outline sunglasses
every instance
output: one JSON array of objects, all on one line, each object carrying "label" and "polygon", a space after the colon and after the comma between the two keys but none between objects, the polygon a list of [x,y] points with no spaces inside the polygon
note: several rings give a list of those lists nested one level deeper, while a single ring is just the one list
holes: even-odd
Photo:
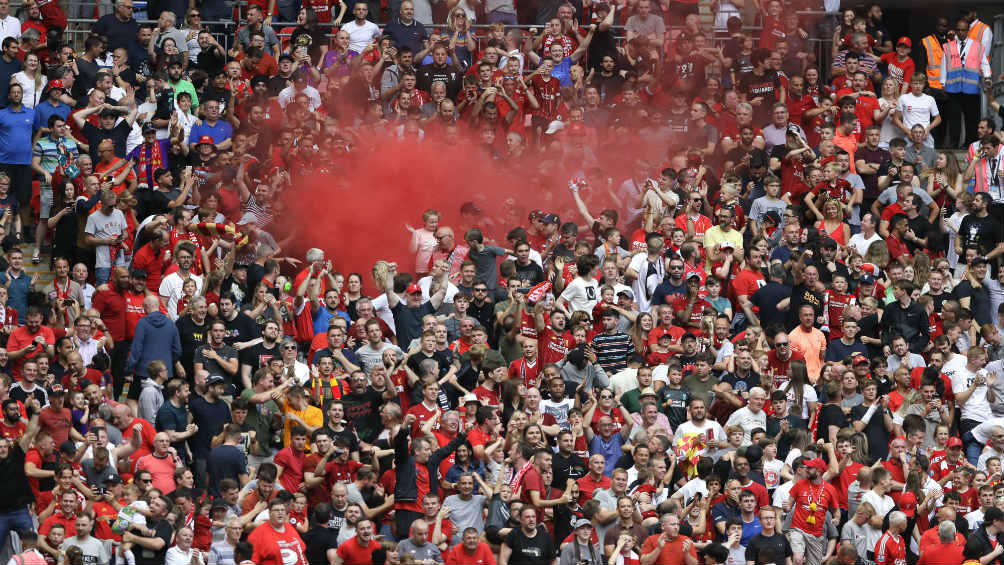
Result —
[{"label": "sunglasses", "polygon": [[777,348],[784,347],[789,345],[789,342],[775,342],[775,347]]}]

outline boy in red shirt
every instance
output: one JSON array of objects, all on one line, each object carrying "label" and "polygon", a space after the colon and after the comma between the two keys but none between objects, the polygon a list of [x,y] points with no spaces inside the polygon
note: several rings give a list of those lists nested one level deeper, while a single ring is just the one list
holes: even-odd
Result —
[{"label": "boy in red shirt", "polygon": [[905,36],[898,39],[894,52],[882,54],[880,60],[888,65],[888,76],[898,83],[900,94],[904,94],[909,91],[910,87],[909,81],[915,70],[915,64],[910,56],[912,45],[911,39]]}]

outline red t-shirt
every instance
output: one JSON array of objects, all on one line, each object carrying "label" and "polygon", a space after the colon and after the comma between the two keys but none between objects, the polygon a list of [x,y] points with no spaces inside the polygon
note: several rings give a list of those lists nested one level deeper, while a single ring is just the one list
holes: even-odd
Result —
[{"label": "red t-shirt", "polygon": [[592,498],[594,493],[598,489],[605,489],[611,487],[611,478],[601,475],[600,479],[594,479],[589,472],[583,477],[576,482],[579,484],[580,492],[579,504],[583,504]]},{"label": "red t-shirt", "polygon": [[164,247],[155,253],[152,243],[147,243],[137,250],[133,258],[133,268],[145,270],[148,276],[147,281],[147,288],[152,292],[159,293],[160,285],[166,269],[168,265],[164,260],[165,251],[168,249]]},{"label": "red t-shirt", "polygon": [[307,561],[304,554],[305,545],[295,528],[287,525],[282,532],[276,531],[270,523],[265,523],[255,529],[248,537],[248,541],[254,549],[251,561],[258,565],[306,565]]},{"label": "red t-shirt", "polygon": [[279,478],[279,482],[287,492],[295,493],[299,490],[299,486],[304,480],[304,465],[306,456],[304,452],[295,452],[290,445],[277,452],[274,458],[274,463],[281,466],[283,470]]},{"label": "red t-shirt", "polygon": [[[817,485],[804,478],[793,486],[789,495],[795,502],[792,526],[799,529],[808,534],[818,536],[823,536],[823,523],[827,509],[834,509],[834,514],[838,508],[837,504],[838,496],[835,488],[829,483],[824,482]],[[814,516],[814,523],[810,524],[808,520],[810,516]]]},{"label": "red t-shirt", "polygon": [[[699,298],[694,304],[691,310],[689,321],[693,325],[685,330],[699,337],[703,336],[703,332],[700,325],[705,309],[713,308],[711,304],[705,300]],[[684,295],[679,295],[670,303],[675,312],[681,312],[686,311],[688,304],[688,298]]]},{"label": "red t-shirt", "polygon": [[[451,548],[444,557],[444,565],[495,565],[496,561],[490,547],[485,542],[479,542],[477,547],[474,553],[468,553],[463,544],[459,544]],[[346,565],[349,565],[349,561],[345,561]]]},{"label": "red t-shirt", "polygon": [[773,378],[775,391],[781,388],[789,381],[789,364],[793,360],[805,361],[804,356],[799,352],[792,350],[788,360],[779,360],[776,350],[772,349],[768,354],[768,369],[767,374]]},{"label": "red t-shirt", "polygon": [[895,80],[901,85],[909,82],[910,78],[915,71],[915,64],[912,59],[908,56],[905,61],[899,61],[897,53],[891,52],[883,54],[879,59],[888,65],[888,73],[889,77]]},{"label": "red t-shirt", "polygon": [[337,553],[345,565],[363,565],[372,563],[372,552],[381,545],[373,539],[365,546],[360,545],[358,537],[354,536],[338,546]]},{"label": "red t-shirt", "polygon": [[892,233],[890,233],[886,240],[887,245],[890,257],[895,258],[900,256],[904,256],[908,258],[912,256],[908,248],[903,241],[899,237]]},{"label": "red t-shirt", "polygon": [[[421,426],[427,421],[434,417],[439,407],[434,407],[430,409],[423,403],[419,403],[408,408],[408,414],[411,414],[415,416],[415,420],[412,425],[411,430],[411,435],[413,438],[421,435]],[[439,428],[438,423],[432,427],[434,430]]]},{"label": "red t-shirt", "polygon": [[573,339],[568,331],[561,335],[557,335],[552,328],[548,327],[543,330],[538,338],[538,363],[546,364],[559,362],[566,356],[568,352],[574,345]]},{"label": "red t-shirt", "polygon": [[554,77],[545,78],[538,74],[531,79],[529,87],[533,89],[536,97],[540,106],[534,113],[536,115],[548,120],[552,120],[558,118],[558,110],[561,100],[561,85],[560,80]]},{"label": "red t-shirt", "polygon": [[906,565],[906,558],[905,545],[902,537],[886,531],[882,535],[876,544],[874,551],[874,560],[876,565]]},{"label": "red t-shirt", "polygon": [[509,379],[520,379],[526,388],[537,388],[542,366],[539,359],[531,361],[523,357],[512,362],[509,366],[508,373]]},{"label": "red t-shirt", "polygon": [[[701,214],[694,223],[694,230],[695,234],[703,234],[713,226],[710,218]],[[676,226],[686,231],[687,229],[688,218],[686,214],[680,214],[675,219]]]},{"label": "red t-shirt", "polygon": [[[30,333],[26,326],[19,326],[9,335],[7,346],[7,351],[17,351],[26,347],[38,336],[43,336],[46,345],[54,346],[56,339],[52,329],[47,326],[41,325],[36,333]],[[33,350],[26,351],[21,358],[14,362],[11,368],[12,377],[20,382],[21,369],[25,361],[29,359],[33,359],[39,355],[44,351],[44,347],[40,345]]]},{"label": "red t-shirt", "polygon": [[350,459],[344,463],[336,461],[329,461],[325,466],[326,485],[330,491],[331,486],[337,483],[349,483],[355,481],[355,474],[358,469],[364,465],[359,462]]},{"label": "red t-shirt", "polygon": [[40,430],[49,434],[57,446],[58,446],[69,439],[69,431],[72,425],[72,415],[70,409],[65,408],[57,412],[51,405],[41,411],[39,415],[39,424]]}]

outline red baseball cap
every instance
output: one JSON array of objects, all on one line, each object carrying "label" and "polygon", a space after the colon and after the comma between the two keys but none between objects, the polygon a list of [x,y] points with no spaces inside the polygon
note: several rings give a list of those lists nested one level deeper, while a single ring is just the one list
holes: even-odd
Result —
[{"label": "red baseball cap", "polygon": [[912,47],[912,42],[910,38],[905,36],[904,37],[900,37],[897,42],[897,46],[902,44],[908,46],[908,47]]},{"label": "red baseball cap", "polygon": [[804,463],[806,467],[813,468],[818,470],[824,472],[828,469],[828,465],[820,458],[817,457],[806,461]]},{"label": "red baseball cap", "polygon": [[417,283],[413,283],[408,286],[406,290],[406,294],[422,293],[422,289]]},{"label": "red baseball cap", "polygon": [[202,144],[208,144],[214,146],[216,146],[212,137],[207,135],[202,135],[198,140],[197,145]]},{"label": "red baseball cap", "polygon": [[963,444],[962,440],[957,437],[950,437],[947,442],[947,448],[951,449],[952,448],[962,448]]},{"label": "red baseball cap", "polygon": [[852,366],[855,365],[862,363],[868,364],[869,362],[867,358],[863,355],[856,355],[852,360]]}]

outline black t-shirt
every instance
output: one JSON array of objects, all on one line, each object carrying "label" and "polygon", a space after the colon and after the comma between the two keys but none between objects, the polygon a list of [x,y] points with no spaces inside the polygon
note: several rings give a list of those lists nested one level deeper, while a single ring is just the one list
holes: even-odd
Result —
[{"label": "black t-shirt", "polygon": [[182,350],[182,355],[181,357],[183,365],[187,364],[185,367],[187,375],[194,375],[194,371],[191,370],[192,361],[196,348],[206,342],[206,336],[209,328],[208,321],[205,321],[200,325],[193,320],[190,315],[179,317],[176,323],[180,338]]},{"label": "black t-shirt", "polygon": [[963,244],[963,249],[975,245],[979,250],[980,255],[986,255],[1004,240],[1004,228],[1000,221],[990,216],[979,218],[972,214],[968,214],[961,222],[959,231]]},{"label": "black t-shirt", "polygon": [[240,352],[240,361],[241,365],[250,365],[252,375],[261,367],[267,364],[272,357],[276,357],[280,355],[278,343],[273,344],[271,348],[267,347],[263,342],[245,349]]},{"label": "black t-shirt", "polygon": [[783,299],[791,296],[792,291],[791,288],[775,281],[771,281],[754,292],[750,299],[753,304],[759,308],[759,312],[758,316],[762,327],[766,328],[773,324],[784,324],[787,320],[787,313],[778,309],[777,304]]},{"label": "black t-shirt", "polygon": [[753,125],[760,127],[768,122],[771,105],[778,100],[778,93],[781,87],[780,77],[776,71],[766,70],[761,77],[752,72],[741,75],[738,81],[737,88],[738,93],[745,94],[747,102],[762,96],[762,102],[758,105],[753,105],[754,113]]},{"label": "black t-shirt", "polygon": [[568,478],[578,479],[584,476],[587,471],[585,462],[579,456],[574,453],[570,453],[568,457],[563,456],[560,452],[555,452],[552,458],[552,468],[553,476],[551,486],[555,488],[559,488],[564,489],[567,483]]},{"label": "black t-shirt", "polygon": [[793,287],[791,294],[789,310],[788,309],[789,329],[798,325],[798,314],[800,307],[804,304],[811,304],[815,312],[815,317],[821,316],[823,312],[823,298],[822,294],[808,288],[804,284]]},{"label": "black t-shirt", "polygon": [[33,494],[24,471],[25,453],[18,442],[13,442],[6,458],[0,460],[0,512],[5,513],[17,511],[35,502]]},{"label": "black t-shirt", "polygon": [[222,320],[226,326],[226,333],[225,342],[232,346],[234,343],[248,341],[259,337],[260,331],[257,324],[248,316],[242,312],[238,312],[236,316],[233,320]]},{"label": "black t-shirt", "polygon": [[169,204],[172,200],[167,193],[147,188],[134,191],[134,195],[137,201],[136,212],[138,220],[141,220],[151,215],[164,214],[170,210]]},{"label": "black t-shirt", "polygon": [[772,536],[766,537],[762,533],[758,533],[750,539],[746,548],[746,552],[745,557],[747,561],[760,562],[759,554],[765,549],[773,547],[777,562],[785,562],[787,558],[793,557],[793,552],[787,539],[782,533],[776,533]]},{"label": "black t-shirt", "polygon": [[845,427],[847,423],[847,418],[839,404],[824,404],[820,410],[817,427],[818,431],[818,436],[828,442],[828,426],[832,425],[841,428]]},{"label": "black t-shirt", "polygon": [[89,146],[89,152],[96,166],[100,161],[100,156],[98,153],[98,147],[101,142],[106,139],[111,139],[114,145],[114,152],[116,157],[124,158],[127,154],[126,147],[127,138],[132,130],[131,126],[123,119],[109,130],[96,127],[89,122],[85,122],[81,130]]},{"label": "black t-shirt", "polygon": [[528,537],[523,533],[522,528],[514,528],[505,539],[505,543],[513,550],[509,561],[510,565],[550,565],[556,556],[556,551],[554,542],[544,527],[538,525],[536,533],[533,537]]},{"label": "black t-shirt", "polygon": [[429,301],[415,308],[408,307],[402,299],[392,310],[398,341],[406,347],[410,344],[413,339],[417,338],[421,335],[422,319],[425,315],[434,314],[434,309]]},{"label": "black t-shirt", "polygon": [[[863,430],[868,440],[869,454],[878,459],[885,459],[888,455],[888,444],[890,439],[890,435],[885,426],[884,420],[884,416],[882,412],[883,408],[879,406]],[[869,408],[860,404],[851,409],[850,417],[852,421],[857,421],[861,420]]]},{"label": "black t-shirt", "polygon": [[147,528],[154,530],[154,536],[163,540],[164,542],[162,549],[157,551],[149,549],[143,548],[140,544],[136,544],[133,549],[136,565],[162,565],[165,561],[166,552],[170,547],[173,534],[173,529],[169,523],[165,520],[161,520],[154,523],[148,522]]},{"label": "black t-shirt", "polygon": [[965,279],[954,289],[954,293],[957,299],[970,298],[970,302],[969,309],[973,314],[975,320],[979,325],[992,324],[995,317],[996,312],[991,312],[991,305],[989,293],[985,285],[983,285],[979,288],[974,288],[969,280]]},{"label": "black t-shirt", "polygon": [[684,388],[674,389],[669,386],[665,386],[658,390],[660,410],[665,414],[674,430],[682,423],[688,419],[687,412],[687,405],[691,396],[689,391]]},{"label": "black t-shirt", "polygon": [[362,394],[347,393],[343,395],[341,399],[344,405],[344,418],[355,430],[362,441],[370,442],[374,440],[382,428],[379,415],[379,409],[384,402],[381,394],[371,388],[367,388]]},{"label": "black t-shirt", "polygon": [[328,563],[327,550],[338,547],[338,532],[326,527],[328,525],[320,525],[312,528],[302,536],[306,548],[305,555],[307,562],[311,565],[324,563]]},{"label": "black t-shirt", "polygon": [[226,56],[220,51],[214,48],[201,51],[198,56],[198,60],[195,66],[199,69],[204,71],[210,76],[214,76],[222,72],[226,61]]},{"label": "black t-shirt", "polygon": [[544,280],[544,274],[542,268],[535,262],[531,260],[527,265],[521,265],[517,262],[515,265],[516,270],[515,277],[529,284],[531,287]]},{"label": "black t-shirt", "polygon": [[910,239],[905,239],[904,242],[911,253],[914,254],[925,249],[940,250],[941,246],[941,239],[937,231],[931,223],[923,216],[918,215],[917,217],[908,220],[908,224],[917,238],[928,238],[926,246],[917,243]]}]

